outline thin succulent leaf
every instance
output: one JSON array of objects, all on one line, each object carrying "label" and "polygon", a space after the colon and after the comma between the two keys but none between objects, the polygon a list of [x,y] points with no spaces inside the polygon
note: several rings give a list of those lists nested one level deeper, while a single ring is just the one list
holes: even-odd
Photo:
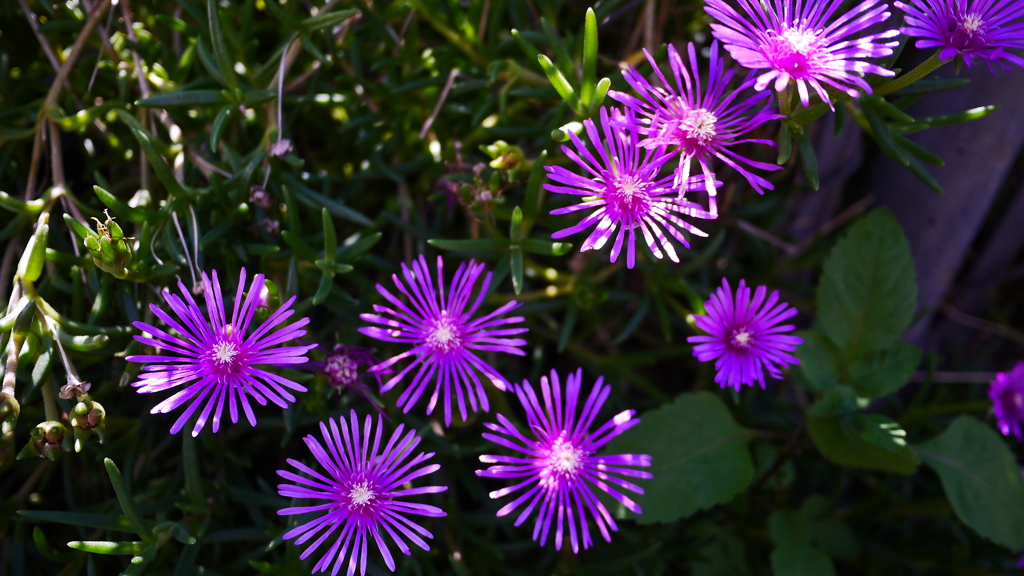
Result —
[{"label": "thin succulent leaf", "polygon": [[578,114],[582,115],[581,103],[577,95],[567,79],[562,73],[551,61],[547,56],[540,54],[538,57],[538,62],[548,78],[552,85],[566,104],[574,111]]},{"label": "thin succulent leaf", "polygon": [[222,90],[188,90],[157,95],[135,101],[135,105],[143,107],[164,109],[180,107],[202,106],[227,103],[229,100]]},{"label": "thin succulent leaf", "polygon": [[989,105],[973,108],[959,113],[937,116],[920,118],[911,124],[904,124],[893,127],[893,131],[902,134],[907,134],[941,126],[945,126],[978,120],[987,116],[999,110],[1000,106],[996,105]]},{"label": "thin succulent leaf", "polygon": [[153,142],[153,137],[132,114],[125,110],[118,110],[118,118],[129,127],[158,178],[173,196],[189,199],[194,199],[195,195],[178,181],[169,167],[164,161]]},{"label": "thin succulent leaf", "polygon": [[232,104],[227,104],[219,111],[212,124],[211,130],[210,141],[211,148],[215,151],[219,149],[219,145],[225,129],[228,123],[237,107]]},{"label": "thin succulent leaf", "polygon": [[918,81],[892,93],[895,96],[903,96],[918,95],[942,92],[965,86],[972,81],[968,78],[930,78]]},{"label": "thin succulent leaf", "polygon": [[70,548],[91,553],[105,555],[135,555],[143,551],[147,544],[142,541],[126,541],[122,542],[106,541],[71,541],[66,544]]},{"label": "thin succulent leaf", "polygon": [[133,497],[129,491],[124,479],[115,463],[109,458],[104,458],[104,465],[122,510],[133,530],[146,542],[152,541],[153,537],[151,530],[139,511]]},{"label": "thin succulent leaf", "polygon": [[872,136],[879,147],[885,154],[895,161],[905,166],[909,166],[909,158],[907,152],[898,146],[894,140],[889,126],[871,104],[870,101],[865,101],[861,109],[870,127]]},{"label": "thin succulent leaf", "polygon": [[792,143],[792,136],[791,132],[786,124],[782,124],[780,127],[778,136],[776,141],[778,150],[777,163],[779,165],[785,165],[791,157],[793,148]]},{"label": "thin succulent leaf", "polygon": [[588,109],[593,110],[592,102],[596,89],[596,75],[598,56],[598,35],[596,15],[593,8],[587,8],[585,19],[583,51],[582,80],[580,90],[580,98],[582,105]]},{"label": "thin succulent leaf", "polygon": [[347,9],[324,13],[303,19],[299,24],[299,28],[306,33],[313,32],[325,28],[332,28],[340,24],[359,13],[359,9],[354,8]]},{"label": "thin succulent leaf", "polygon": [[507,250],[510,242],[506,239],[493,238],[491,239],[461,240],[447,239],[432,239],[428,240],[428,244],[437,248],[444,250],[467,252],[494,252]]},{"label": "thin succulent leaf", "polygon": [[239,82],[234,69],[234,61],[229,54],[221,23],[217,6],[217,0],[207,0],[207,14],[211,44],[217,66],[229,89],[233,91],[239,88]]},{"label": "thin succulent leaf", "polygon": [[908,151],[912,155],[918,159],[934,166],[941,167],[946,166],[943,159],[932,153],[912,140],[901,134],[894,133],[893,137],[897,144]]},{"label": "thin succulent leaf", "polygon": [[333,262],[337,248],[337,238],[335,228],[329,211],[325,207],[321,211],[322,225],[324,233],[324,258],[329,262]]},{"label": "thin succulent leaf", "polygon": [[512,245],[509,249],[510,262],[509,260],[510,272],[514,293],[519,296],[524,286],[524,265],[523,250],[521,246],[517,245]]},{"label": "thin succulent leaf", "polygon": [[42,199],[38,199],[27,201],[16,198],[5,192],[0,191],[0,207],[12,212],[34,216],[38,215],[45,208],[46,202]]},{"label": "thin succulent leaf", "polygon": [[607,94],[611,86],[611,80],[607,77],[602,77],[597,83],[589,110],[589,115],[591,116],[595,115],[603,104]]},{"label": "thin succulent leaf", "polygon": [[531,238],[522,240],[521,245],[524,251],[532,253],[553,256],[562,256],[569,253],[573,247],[572,243],[562,242],[556,242]]}]

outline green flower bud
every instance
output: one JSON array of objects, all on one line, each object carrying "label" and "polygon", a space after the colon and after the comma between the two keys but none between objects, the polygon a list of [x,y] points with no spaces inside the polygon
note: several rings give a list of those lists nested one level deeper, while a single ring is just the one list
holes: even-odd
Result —
[{"label": "green flower bud", "polygon": [[45,253],[47,245],[49,229],[48,223],[49,213],[43,212],[39,218],[35,233],[29,240],[18,266],[17,277],[29,282],[35,282],[41,275],[45,261]]},{"label": "green flower bud", "polygon": [[68,450],[71,446],[71,435],[63,423],[55,421],[47,421],[39,424],[32,430],[29,442],[18,455],[19,460],[34,456],[42,457],[52,461],[64,451]]},{"label": "green flower bud", "polygon": [[101,444],[105,438],[105,410],[99,403],[91,400],[86,397],[79,401],[71,411],[70,418],[74,435],[74,448],[76,452],[80,452],[84,444],[92,435],[96,435]]}]

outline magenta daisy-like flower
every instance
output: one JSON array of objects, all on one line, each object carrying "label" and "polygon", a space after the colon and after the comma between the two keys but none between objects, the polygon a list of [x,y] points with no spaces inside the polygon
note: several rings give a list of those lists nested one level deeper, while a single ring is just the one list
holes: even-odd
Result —
[{"label": "magenta daisy-like flower", "polygon": [[1022,433],[1024,426],[1024,362],[1020,362],[1009,372],[998,373],[990,385],[989,396],[993,403],[993,410],[1001,433],[1008,436],[1012,434],[1019,440],[1024,440]]},{"label": "magenta daisy-like flower", "polygon": [[478,289],[477,285],[484,269],[483,264],[472,261],[460,265],[447,292],[444,285],[442,257],[437,257],[437,282],[435,287],[425,258],[421,255],[409,267],[403,264],[401,278],[396,274],[392,276],[395,287],[409,301],[408,305],[378,283],[377,290],[393,307],[374,304],[375,314],[361,314],[361,319],[379,326],[358,328],[361,333],[377,339],[411,345],[410,349],[371,368],[371,372],[379,372],[410,356],[414,360],[383,384],[382,393],[390,390],[415,369],[412,381],[400,395],[397,405],[408,412],[426,390],[432,389],[427,409],[429,415],[439,402],[443,404],[446,426],[451,423],[453,389],[462,418],[467,419],[467,400],[473,412],[490,409],[481,377],[502,391],[506,390],[507,380],[494,368],[477,356],[477,352],[502,352],[523,357],[525,339],[509,337],[528,332],[527,328],[515,325],[525,321],[522,316],[508,317],[504,316],[521,305],[515,301],[510,301],[489,314],[474,317],[488,292],[492,273],[487,273]]},{"label": "magenta daisy-like flower", "polygon": [[179,391],[155,406],[151,413],[166,413],[188,404],[171,429],[172,434],[181,430],[189,419],[202,407],[191,434],[196,437],[212,416],[212,430],[217,433],[226,404],[232,422],[238,422],[239,404],[251,425],[257,424],[249,398],[264,406],[268,400],[284,409],[296,399],[291,392],[306,392],[305,387],[262,368],[304,364],[308,359],[304,354],[315,345],[280,346],[304,335],[309,319],[303,318],[290,324],[285,321],[295,312],[289,308],[296,298],[290,299],[250,332],[264,282],[264,276],[258,273],[244,294],[246,274],[242,269],[229,322],[216,270],[211,279],[203,272],[201,284],[206,305],[206,316],[185,285],[179,282],[178,286],[183,298],[165,291],[162,295],[170,310],[170,314],[153,303],[150,307],[153,314],[173,330],[173,334],[138,320],[133,325],[146,334],[134,337],[139,342],[169,352],[161,355],[135,355],[127,357],[127,361],[147,364],[134,385],[142,393],[160,392],[181,387]]},{"label": "magenta daisy-like flower", "polygon": [[618,528],[608,510],[598,499],[593,488],[602,490],[637,514],[643,512],[639,506],[619,489],[643,495],[643,489],[624,478],[652,478],[651,473],[633,468],[651,466],[650,455],[612,455],[600,456],[595,453],[613,438],[639,423],[633,410],[623,411],[594,431],[590,430],[610,392],[610,386],[603,385],[600,377],[584,402],[581,393],[582,369],[570,374],[563,389],[556,372],[552,370],[550,379],[541,376],[539,398],[528,382],[514,389],[526,412],[527,420],[526,433],[522,432],[502,414],[497,414],[498,424],[486,423],[486,427],[495,433],[483,433],[484,438],[520,454],[516,456],[480,455],[481,462],[494,465],[476,472],[479,476],[514,480],[516,484],[490,493],[490,498],[497,499],[519,491],[518,496],[498,511],[499,518],[521,508],[515,525],[520,526],[536,510],[532,539],[544,546],[553,527],[555,548],[560,550],[566,535],[574,552],[591,547],[590,519],[606,542]]},{"label": "magenta daisy-like flower", "polygon": [[1024,4],[1019,0],[907,0],[893,3],[906,14],[904,27],[900,31],[908,36],[917,38],[916,48],[940,48],[940,59],[948,60],[960,55],[970,67],[975,57],[982,59],[992,68],[995,62],[1005,67],[1004,60],[1024,67],[1024,57],[1011,51],[1024,51]]},{"label": "magenta daisy-like flower", "polygon": [[756,90],[763,90],[773,83],[775,92],[782,92],[793,80],[803,106],[809,106],[809,85],[826,102],[833,106],[826,89],[830,86],[855,98],[864,93],[871,94],[871,88],[861,75],[867,73],[894,77],[893,71],[863,60],[891,55],[898,41],[883,41],[900,35],[896,29],[858,36],[868,28],[884,21],[890,16],[887,4],[878,0],[867,0],[833,18],[846,0],[735,0],[742,9],[742,13],[733,8],[727,0],[707,0],[705,11],[717,21],[711,23],[714,35],[737,62],[752,70],[768,69],[759,75],[754,86]]},{"label": "magenta daisy-like flower", "polygon": [[422,465],[435,453],[413,453],[421,439],[412,429],[403,434],[404,425],[399,425],[382,448],[383,423],[378,415],[375,432],[372,418],[367,416],[361,432],[356,412],[352,411],[348,419],[330,420],[330,427],[321,422],[320,427],[326,449],[316,437],[308,434],[303,440],[324,471],[323,473],[293,459],[286,462],[306,476],[287,470],[277,470],[280,476],[294,484],[278,484],[278,492],[282,497],[314,500],[322,503],[281,509],[279,515],[318,513],[317,517],[286,532],[282,538],[301,546],[316,537],[300,556],[303,560],[315,552],[335,533],[337,538],[315,564],[313,572],[326,572],[333,562],[332,575],[336,576],[348,558],[347,576],[366,573],[368,545],[375,544],[389,569],[395,572],[395,563],[386,540],[390,540],[405,555],[411,554],[408,541],[427,551],[429,547],[424,538],[433,538],[431,533],[408,518],[412,516],[443,517],[447,514],[435,506],[404,501],[409,496],[442,492],[448,489],[444,486],[411,487],[412,480],[439,470],[439,464]]},{"label": "magenta daisy-like flower", "polygon": [[798,310],[778,300],[778,291],[773,291],[766,301],[767,289],[763,285],[757,288],[751,300],[751,291],[742,279],[734,296],[728,281],[723,278],[723,283],[705,304],[707,315],[696,315],[695,324],[710,335],[688,337],[688,341],[695,344],[693,354],[701,361],[714,360],[717,372],[714,381],[724,388],[728,386],[738,390],[744,385],[753,386],[755,382],[765,389],[764,372],[765,368],[773,378],[781,378],[781,368],[788,368],[790,364],[800,364],[799,359],[791,354],[803,341],[800,337],[787,335],[796,328],[792,325],[778,325],[796,314]]},{"label": "magenta daisy-like flower", "polygon": [[675,263],[680,261],[669,235],[688,249],[689,243],[682,230],[701,236],[708,236],[681,217],[712,219],[715,215],[702,209],[700,205],[683,199],[684,192],[704,189],[703,175],[683,181],[684,189],[678,193],[673,186],[673,176],[658,176],[661,169],[670,156],[663,147],[642,149],[639,145],[637,135],[639,130],[633,111],[628,109],[622,118],[610,120],[607,109],[602,108],[600,114],[601,134],[590,118],[583,122],[586,133],[598,156],[574,133],[568,133],[575,151],[566,145],[562,151],[588,175],[577,175],[560,166],[545,166],[553,183],[544,184],[547,190],[554,193],[575,195],[583,197],[580,203],[551,211],[552,216],[592,209],[577,225],[552,233],[552,238],[559,239],[595,227],[581,247],[581,251],[600,249],[614,237],[610,260],[615,263],[625,244],[628,269],[635,266],[637,231],[641,234],[645,243],[656,258],[666,256]]},{"label": "magenta daisy-like flower", "polygon": [[717,41],[711,45],[710,74],[702,88],[695,47],[691,42],[688,46],[689,69],[674,46],[668,45],[668,55],[674,82],[668,82],[651,55],[644,51],[663,87],[655,87],[631,67],[622,74],[640,98],[614,90],[610,96],[635,112],[646,123],[640,128],[648,137],[639,144],[646,147],[667,146],[670,152],[680,154],[676,185],[689,180],[692,162],[700,165],[710,199],[709,212],[717,214],[712,162],[717,158],[743,175],[758,193],[773,189],[773,184],[742,165],[770,171],[781,169],[778,165],[754,161],[743,157],[730,149],[733,145],[747,142],[774,145],[770,140],[739,138],[744,134],[771,120],[783,118],[771,110],[771,93],[758,91],[744,98],[742,93],[756,82],[752,75],[733,89],[728,89],[736,71],[727,69],[719,54]]}]

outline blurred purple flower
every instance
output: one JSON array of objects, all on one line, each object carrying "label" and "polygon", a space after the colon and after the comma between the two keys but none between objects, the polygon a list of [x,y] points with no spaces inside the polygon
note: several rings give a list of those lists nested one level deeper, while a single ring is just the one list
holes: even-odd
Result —
[{"label": "blurred purple flower", "polygon": [[590,118],[583,122],[590,143],[597,151],[599,159],[592,154],[588,146],[574,133],[569,133],[575,152],[566,145],[561,149],[576,164],[587,172],[589,176],[579,176],[560,166],[546,166],[549,178],[558,184],[544,184],[547,190],[554,193],[583,196],[581,203],[551,211],[552,216],[593,209],[580,223],[552,234],[552,238],[560,239],[597,225],[580,248],[581,252],[601,248],[615,236],[609,261],[616,262],[626,241],[627,268],[634,268],[636,234],[638,227],[653,255],[660,260],[665,253],[672,262],[679,262],[678,256],[665,231],[688,249],[690,243],[679,229],[701,236],[708,236],[680,217],[712,219],[714,215],[682,197],[685,192],[704,188],[702,177],[694,177],[687,180],[679,194],[672,187],[673,176],[659,177],[660,169],[670,157],[662,147],[640,151],[637,136],[639,129],[633,111],[628,109],[622,118],[610,120],[607,109],[601,108],[600,119],[603,138]]},{"label": "blurred purple flower", "polygon": [[391,373],[391,369],[378,372],[371,372],[365,368],[372,367],[380,362],[372,353],[372,349],[341,344],[335,344],[330,350],[326,347],[318,344],[316,348],[323,352],[327,358],[323,360],[311,360],[302,368],[308,371],[326,376],[331,388],[337,390],[351,390],[363,397],[368,403],[380,411],[381,409],[371,397],[369,388],[360,378],[366,373],[376,378],[378,391],[383,385],[381,375]]},{"label": "blurred purple flower", "polygon": [[782,168],[778,165],[750,160],[729,149],[734,144],[750,142],[774,146],[771,140],[737,138],[771,120],[784,117],[771,111],[771,93],[759,92],[740,100],[742,92],[755,84],[753,73],[734,89],[728,89],[736,71],[727,69],[719,53],[717,40],[711,47],[710,72],[703,90],[694,44],[688,44],[689,69],[674,46],[668,45],[668,60],[673,73],[674,84],[668,81],[651,55],[643,50],[663,87],[655,87],[631,66],[622,74],[640,98],[613,90],[608,94],[643,118],[640,131],[648,136],[640,145],[646,147],[667,146],[671,152],[680,154],[679,167],[676,173],[676,187],[690,179],[692,161],[698,163],[703,171],[709,197],[709,212],[717,214],[712,163],[716,157],[742,174],[759,194],[774,188],[770,182],[747,169],[740,163],[771,172]]},{"label": "blurred purple flower", "polygon": [[647,455],[617,455],[599,456],[594,454],[613,438],[639,423],[633,410],[623,411],[591,433],[590,429],[610,392],[610,386],[603,385],[600,377],[580,410],[582,370],[569,374],[564,391],[554,370],[550,378],[541,376],[541,397],[537,396],[528,381],[514,389],[527,414],[526,436],[502,414],[497,414],[498,424],[486,423],[486,427],[497,434],[483,433],[484,438],[522,454],[518,456],[480,455],[481,463],[496,464],[476,473],[481,477],[515,479],[520,483],[489,493],[493,500],[521,490],[521,494],[498,511],[497,516],[504,516],[525,505],[514,525],[520,526],[536,508],[537,512],[532,538],[544,546],[553,523],[555,548],[560,550],[567,528],[569,541],[574,552],[593,545],[587,515],[593,520],[604,539],[609,542],[617,526],[607,508],[598,500],[591,485],[605,492],[637,514],[642,512],[640,506],[611,485],[643,495],[642,488],[620,477],[651,478],[651,473],[632,468],[651,466],[651,457]]},{"label": "blurred purple flower", "polygon": [[1008,436],[1012,434],[1019,440],[1024,440],[1022,433],[1022,426],[1024,426],[1024,360],[1015,366],[1011,371],[998,373],[990,385],[989,395],[993,403],[993,408],[1001,433]]},{"label": "blurred purple flower", "polygon": [[323,503],[281,509],[278,515],[292,515],[316,512],[321,515],[290,530],[283,535],[284,540],[295,538],[295,545],[301,545],[319,535],[301,554],[300,559],[308,558],[334,533],[340,531],[336,540],[316,563],[312,571],[326,572],[333,562],[332,576],[337,574],[348,557],[347,575],[366,572],[368,546],[372,538],[389,569],[395,572],[395,562],[384,538],[389,538],[400,551],[407,555],[412,554],[406,539],[424,550],[430,550],[424,539],[433,537],[430,532],[407,518],[411,516],[443,517],[447,514],[435,506],[404,501],[404,497],[446,491],[446,486],[410,487],[413,479],[432,473],[440,468],[439,464],[421,465],[435,453],[419,453],[410,459],[421,439],[412,429],[402,436],[404,427],[400,424],[380,451],[384,423],[378,415],[375,434],[372,417],[367,416],[361,433],[357,414],[352,410],[349,419],[330,420],[330,429],[322,422],[320,428],[327,449],[311,434],[303,439],[326,475],[292,458],[286,462],[309,478],[287,470],[278,470],[279,476],[295,484],[278,484],[278,492],[282,497],[317,500]]},{"label": "blurred purple flower", "polygon": [[857,37],[853,36],[887,19],[890,15],[887,4],[878,0],[867,0],[845,12],[830,22],[845,0],[770,0],[763,3],[758,0],[736,0],[742,9],[742,14],[733,8],[727,0],[707,0],[705,11],[716,20],[711,23],[714,35],[738,63],[752,70],[769,69],[757,78],[755,90],[764,90],[773,81],[775,92],[782,92],[791,81],[795,81],[801,102],[805,107],[810,105],[808,85],[834,109],[826,89],[830,86],[855,98],[872,90],[861,74],[871,73],[883,76],[895,76],[891,70],[862,60],[891,55],[898,41],[880,42],[900,35],[895,29]]},{"label": "blurred purple flower", "polygon": [[191,401],[170,430],[177,434],[199,407],[205,405],[192,430],[192,435],[197,436],[212,415],[212,430],[217,433],[226,401],[232,422],[237,422],[239,403],[251,425],[255,426],[256,419],[249,401],[250,396],[261,405],[266,405],[268,400],[284,409],[296,398],[288,391],[305,392],[306,387],[256,366],[263,365],[277,367],[302,364],[308,360],[304,354],[314,345],[278,346],[304,335],[309,319],[303,318],[291,324],[284,323],[295,312],[289,308],[296,298],[292,297],[250,333],[250,328],[264,284],[264,275],[257,274],[242,298],[247,273],[242,269],[229,323],[216,271],[212,275],[212,280],[203,272],[201,284],[209,318],[203,312],[188,289],[180,281],[178,287],[184,299],[165,291],[161,294],[172,312],[168,313],[155,304],[150,304],[151,312],[177,333],[177,336],[140,321],[133,322],[136,328],[150,335],[134,336],[137,341],[171,353],[167,355],[132,355],[127,361],[147,364],[134,385],[142,393],[158,392],[182,386],[186,387],[152,408],[152,413],[167,413]]},{"label": "blurred purple flower", "polygon": [[773,291],[766,301],[767,288],[758,286],[751,301],[751,291],[742,279],[734,297],[727,279],[723,279],[723,283],[705,304],[707,315],[699,315],[695,317],[696,326],[711,335],[688,337],[688,341],[695,344],[693,354],[701,361],[716,360],[716,375],[714,381],[723,388],[728,386],[738,390],[744,385],[752,386],[756,382],[765,389],[764,368],[774,378],[781,378],[781,369],[801,362],[790,353],[803,341],[800,337],[784,334],[793,330],[794,325],[777,325],[796,314],[797,309],[778,301],[778,291]]},{"label": "blurred purple flower", "polygon": [[371,368],[371,372],[379,373],[406,357],[414,357],[413,361],[382,385],[381,391],[386,392],[395,386],[414,368],[418,367],[411,383],[400,395],[397,404],[407,413],[429,386],[433,388],[426,414],[431,414],[439,401],[443,402],[446,426],[451,424],[453,387],[462,418],[467,419],[467,398],[472,411],[489,411],[487,396],[478,373],[500,390],[506,390],[507,381],[492,367],[476,355],[476,351],[502,352],[522,356],[526,340],[508,337],[528,332],[524,326],[506,327],[525,321],[522,316],[502,317],[521,305],[515,301],[510,301],[489,314],[473,318],[488,292],[492,273],[487,273],[479,290],[474,290],[485,266],[473,261],[459,265],[447,294],[444,285],[442,257],[437,258],[438,277],[435,290],[426,260],[422,255],[409,266],[402,265],[403,281],[396,273],[392,278],[396,288],[411,302],[407,305],[378,283],[377,290],[394,308],[374,304],[375,314],[361,314],[361,319],[381,326],[359,327],[361,333],[380,340],[410,344],[410,349]]},{"label": "blurred purple flower", "polygon": [[893,3],[906,14],[905,26],[899,30],[908,36],[918,38],[915,46],[919,48],[940,48],[940,58],[945,61],[961,55],[968,66],[972,66],[974,56],[984,60],[992,69],[995,62],[1007,68],[1002,59],[1024,67],[1024,58],[1010,50],[1024,50],[1024,4],[1018,0],[908,0]]}]

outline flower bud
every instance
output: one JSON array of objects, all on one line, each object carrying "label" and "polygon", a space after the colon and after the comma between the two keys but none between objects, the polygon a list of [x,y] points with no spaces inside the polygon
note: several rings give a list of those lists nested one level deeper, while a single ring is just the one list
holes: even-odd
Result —
[{"label": "flower bud", "polygon": [[80,452],[84,444],[94,433],[102,444],[105,438],[105,409],[97,402],[85,398],[75,405],[70,414],[70,419],[74,434],[74,448],[76,452]]},{"label": "flower bud", "polygon": [[40,277],[45,261],[45,253],[47,245],[49,229],[48,222],[49,214],[45,212],[40,215],[34,235],[30,238],[17,268],[17,277],[29,282],[35,282]]},{"label": "flower bud", "polygon": [[70,448],[70,441],[71,437],[66,427],[63,423],[55,421],[47,421],[39,424],[32,430],[29,442],[18,455],[19,459],[37,456],[53,461],[64,451]]}]

